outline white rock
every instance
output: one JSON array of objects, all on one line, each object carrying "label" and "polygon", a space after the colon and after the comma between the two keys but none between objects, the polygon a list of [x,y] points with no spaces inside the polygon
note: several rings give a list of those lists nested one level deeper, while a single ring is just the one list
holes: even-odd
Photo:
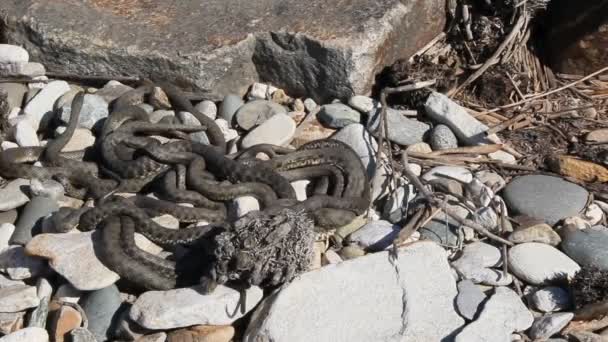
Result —
[{"label": "white rock", "polygon": [[8,286],[0,289],[0,312],[17,312],[38,306],[40,301],[37,294],[37,290],[35,286],[21,285]]},{"label": "white rock", "polygon": [[15,125],[15,140],[19,146],[23,147],[34,146],[39,146],[40,142],[36,133],[30,122],[27,120],[22,120]]},{"label": "white rock", "polygon": [[50,180],[41,181],[37,179],[32,179],[30,182],[30,191],[33,196],[41,196],[46,197],[53,198],[57,199],[64,195],[65,190],[62,184],[54,180],[48,179]]},{"label": "white rock", "polygon": [[366,224],[362,227],[348,236],[347,241],[352,244],[355,244],[364,249],[371,251],[377,251],[382,250],[389,246],[399,233],[401,227],[380,219],[379,221],[373,221]]},{"label": "white rock", "polygon": [[55,299],[67,302],[74,303],[78,303],[79,300],[83,293],[79,290],[75,288],[69,283],[65,283],[60,286],[57,290],[54,297]]},{"label": "white rock", "polygon": [[16,63],[10,63],[4,64],[0,63],[0,76],[23,76],[33,78],[45,75],[46,71],[44,65],[39,63],[31,62],[23,63],[25,62],[20,62]]},{"label": "white rock", "polygon": [[157,245],[153,242],[151,241],[143,235],[139,233],[135,233],[135,242],[136,246],[145,251],[151,254],[157,255],[161,253],[163,250],[163,248]]},{"label": "white rock", "polygon": [[18,144],[11,141],[8,141],[6,140],[2,142],[1,145],[2,150],[4,151],[10,148],[15,148],[20,146]]},{"label": "white rock", "polygon": [[334,250],[328,249],[323,253],[322,257],[322,261],[323,265],[332,264],[336,264],[342,262],[343,260],[338,253],[337,254]]},{"label": "white rock", "polygon": [[408,165],[410,169],[411,172],[417,176],[420,176],[422,171],[422,166],[418,164],[410,163],[408,163]]},{"label": "white rock", "polygon": [[10,223],[2,223],[4,224],[0,224],[0,253],[8,249],[9,247],[9,241],[15,229],[15,225]]},{"label": "white rock", "polygon": [[535,340],[544,340],[551,337],[559,332],[573,319],[574,315],[573,313],[558,313],[554,314],[549,314],[542,317],[536,319],[533,324],[529,332],[529,336]]},{"label": "white rock", "polygon": [[183,288],[165,291],[149,291],[142,294],[132,306],[129,313],[130,318],[143,327],[150,329],[157,329],[164,330],[195,325],[228,325],[244,315],[242,308],[246,313],[256,306],[263,296],[263,291],[257,287],[250,287],[245,292],[245,307],[240,307],[241,295],[239,291],[220,285],[213,292],[207,295],[201,294],[202,289],[197,287]]},{"label": "white rock", "polygon": [[309,180],[301,180],[297,181],[291,182],[292,187],[293,187],[296,194],[296,197],[298,201],[302,201],[306,199],[307,197],[306,191],[307,187],[310,182]]},{"label": "white rock", "polygon": [[488,285],[509,285],[512,281],[512,277],[508,274],[505,276],[502,270],[492,269],[492,267],[497,267],[501,265],[501,253],[498,248],[483,242],[476,242],[466,246],[463,251],[462,256],[451,264],[463,278],[472,280],[475,283],[480,283]]},{"label": "white rock", "polygon": [[0,271],[5,272],[11,279],[18,280],[28,279],[40,274],[45,267],[45,265],[42,259],[26,254],[24,248],[21,246],[11,246],[0,254]]},{"label": "white rock", "polygon": [[74,132],[72,137],[64,147],[63,146],[62,152],[80,151],[94,145],[96,138],[90,130],[85,128],[77,128]]},{"label": "white rock", "polygon": [[70,90],[68,83],[64,81],[52,81],[47,84],[32,100],[28,102],[24,109],[24,112],[26,116],[30,121],[35,130],[37,130],[43,117],[53,110],[53,105],[59,97]]},{"label": "white rock", "polygon": [[231,129],[228,123],[225,119],[219,118],[215,120],[215,122],[219,127],[226,141],[230,141],[238,137],[239,136],[237,131],[233,129]]},{"label": "white rock", "polygon": [[532,325],[534,318],[516,293],[512,290],[506,287],[497,287],[494,295],[486,302],[478,319],[465,327],[456,337],[455,342],[478,342],[502,341],[507,342],[511,341],[511,333],[525,330]]},{"label": "white rock", "polygon": [[20,280],[15,280],[11,279],[4,275],[0,273],[0,288],[11,287],[11,286],[20,285],[25,285],[24,281]]},{"label": "white rock", "polygon": [[604,214],[608,214],[608,203],[601,201],[596,201],[592,202],[597,205],[601,208],[604,213]]},{"label": "white rock", "polygon": [[27,327],[0,338],[0,342],[49,342],[49,336],[46,330],[42,328],[34,327]]},{"label": "white rock", "polygon": [[454,300],[457,294],[455,282],[451,275],[445,251],[433,242],[417,242],[399,251],[396,259],[391,258],[387,252],[379,252],[325,267],[301,275],[286,287],[266,298],[255,311],[244,337],[243,342],[294,341],[438,341],[448,337],[463,324],[463,320],[454,310]]},{"label": "white rock", "polygon": [[[110,286],[119,279],[118,275],[106,267],[97,257],[93,246],[94,244],[93,238],[100,236],[92,231],[74,234],[70,233],[58,234],[44,234],[36,235],[26,246],[27,253],[49,259],[49,264],[53,269],[64,277],[77,289],[85,291],[90,291],[104,288]],[[78,263],[73,261],[78,259]]]},{"label": "white rock", "polygon": [[0,44],[0,63],[4,64],[7,63],[25,63],[29,61],[29,55],[27,51],[23,48],[19,46],[7,44]]},{"label": "white rock", "polygon": [[549,286],[544,288],[543,288],[536,291],[530,295],[530,299],[536,309],[542,312],[552,312],[566,310],[571,306],[571,302],[569,292],[559,287],[553,286]]},{"label": "white rock", "polygon": [[498,160],[504,163],[509,164],[516,164],[516,158],[512,155],[511,154],[501,150],[491,153],[487,154],[491,159]]},{"label": "white rock", "polygon": [[433,92],[429,96],[425,105],[426,114],[432,119],[438,122],[449,126],[459,139],[460,141],[470,145],[474,145],[486,141],[485,133],[489,128],[480,122],[469,114],[465,109],[441,93]]},{"label": "white rock", "polygon": [[348,100],[348,105],[357,110],[363,113],[370,113],[375,107],[375,102],[372,98],[365,96],[359,95],[355,95]]},{"label": "white rock", "polygon": [[216,104],[213,102],[208,100],[204,100],[196,105],[195,108],[196,109],[201,113],[206,116],[214,120],[216,119],[217,115],[217,109],[218,111]]},{"label": "white rock", "polygon": [[162,226],[169,229],[178,229],[179,227],[179,220],[173,216],[169,214],[166,214],[152,218],[153,221]]},{"label": "white rock", "polygon": [[272,94],[277,90],[277,88],[273,86],[261,83],[255,82],[252,86],[248,96],[249,99],[270,99]]},{"label": "white rock", "polygon": [[239,218],[247,214],[248,212],[261,209],[258,201],[255,197],[251,196],[243,196],[237,198],[233,200],[235,213],[235,218]]},{"label": "white rock", "polygon": [[511,248],[508,257],[510,268],[517,277],[531,284],[536,285],[544,284],[558,277],[566,276],[570,279],[580,270],[580,266],[566,255],[557,249],[549,245],[540,243],[531,242],[517,245]]},{"label": "white rock", "polygon": [[281,146],[289,142],[295,133],[296,125],[292,118],[285,114],[277,113],[248,133],[241,142],[242,148],[247,148],[257,144],[265,143],[277,145]]},{"label": "white rock", "polygon": [[317,103],[312,99],[310,98],[306,98],[308,99],[305,99],[303,103],[304,103],[305,108],[308,112],[312,112],[314,110],[318,107]]},{"label": "white rock", "polygon": [[361,159],[366,170],[369,176],[373,175],[376,168],[376,153],[378,144],[374,138],[362,124],[351,124],[339,130],[332,138],[343,142],[349,145],[357,154]]},{"label": "white rock", "polygon": [[468,183],[472,181],[473,177],[471,172],[467,169],[463,167],[457,166],[438,166],[433,168],[427,172],[422,176],[422,179],[429,181],[436,179],[438,179],[442,176],[448,176],[443,178],[451,179],[455,179],[464,183]]},{"label": "white rock", "polygon": [[601,222],[604,216],[604,213],[602,209],[599,205],[594,202],[594,203],[590,204],[585,211],[584,215],[587,220],[591,226],[595,226]]},{"label": "white rock", "polygon": [[[91,129],[95,126],[95,124],[109,115],[108,103],[106,101],[103,97],[95,94],[85,94],[83,100],[82,108],[78,122],[78,127],[82,128]],[[71,115],[71,101],[60,108],[60,117],[63,122],[67,124]]]}]

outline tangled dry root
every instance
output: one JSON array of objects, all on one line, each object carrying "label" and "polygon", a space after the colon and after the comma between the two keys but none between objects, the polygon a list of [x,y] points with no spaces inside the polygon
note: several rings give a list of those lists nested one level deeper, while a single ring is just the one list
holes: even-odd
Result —
[{"label": "tangled dry root", "polygon": [[244,285],[255,285],[263,287],[270,287],[289,282],[298,275],[308,270],[313,256],[314,232],[314,221],[308,214],[288,209],[283,209],[275,213],[255,212],[250,212],[235,223],[233,229],[219,234],[215,239],[216,246],[214,252],[217,260],[208,279],[203,279],[209,290],[216,285],[228,282],[235,282]]}]

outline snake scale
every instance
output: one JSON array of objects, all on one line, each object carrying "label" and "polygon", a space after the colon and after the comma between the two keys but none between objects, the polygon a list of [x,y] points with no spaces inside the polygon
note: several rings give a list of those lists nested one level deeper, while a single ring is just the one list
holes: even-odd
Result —
[{"label": "snake scale", "polygon": [[[111,113],[98,134],[93,150],[94,160],[83,160],[84,151],[66,153],[61,151],[73,135],[83,108],[84,93],[79,93],[74,97],[66,130],[44,147],[21,147],[8,149],[0,153],[0,175],[5,178],[55,179],[64,186],[69,196],[95,200],[95,207],[78,209],[62,208],[52,217],[59,231],[66,231],[75,225],[82,231],[98,230],[101,235],[101,258],[103,263],[122,277],[144,289],[169,289],[180,285],[189,275],[205,269],[212,274],[199,280],[215,283],[239,278],[236,273],[220,274],[233,267],[257,284],[267,283],[275,285],[301,271],[302,264],[292,260],[278,269],[279,262],[264,264],[259,253],[267,244],[276,253],[281,253],[277,240],[292,239],[288,248],[300,249],[299,240],[310,242],[310,234],[301,231],[311,229],[310,224],[327,229],[346,224],[366,210],[369,203],[369,181],[360,158],[347,144],[331,139],[310,142],[296,149],[266,144],[259,144],[230,155],[226,154],[226,141],[218,125],[211,119],[199,112],[175,85],[154,77],[113,101]],[[191,112],[202,125],[185,125],[175,117],[155,123],[150,122],[148,114],[138,106],[151,94],[155,86],[165,92],[174,110]],[[169,251],[179,245],[200,257],[184,257],[179,260],[168,260],[141,250],[135,243],[136,231]],[[252,196],[260,202],[260,214],[239,219],[230,214],[231,203],[241,196]],[[264,244],[259,250],[248,244],[246,235],[257,230],[248,228],[248,222],[277,226],[261,229],[268,237],[255,242]],[[217,255],[207,251],[214,241],[220,241],[226,249],[243,237],[246,246],[240,253],[232,247],[224,252],[235,256]],[[307,199],[298,202],[291,181],[310,180],[311,184]],[[180,229],[171,229],[155,222],[151,218],[169,213],[180,221]],[[189,139],[189,133],[204,131],[209,139],[209,146]],[[120,192],[135,193],[128,198],[111,195]],[[266,160],[256,159],[259,154],[267,155]],[[274,276],[264,278],[271,268]],[[301,252],[308,255],[310,249],[305,247]],[[33,162],[40,162],[43,166],[33,166]]]}]

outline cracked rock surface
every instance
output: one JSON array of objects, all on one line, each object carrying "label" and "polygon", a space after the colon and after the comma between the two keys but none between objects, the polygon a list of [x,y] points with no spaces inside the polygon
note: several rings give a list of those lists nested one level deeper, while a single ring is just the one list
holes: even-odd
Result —
[{"label": "cracked rock surface", "polygon": [[[260,1],[214,0],[169,2],[158,0],[121,2],[97,0],[82,2],[38,0],[6,0],[3,4],[8,16],[0,22],[7,27],[6,35],[10,43],[27,47],[31,60],[43,63],[50,70],[80,74],[134,75],[156,73],[166,74],[170,78],[188,74],[188,78],[178,80],[198,88],[208,88],[223,94],[235,89],[243,91],[255,80],[271,82],[295,96],[306,94],[319,101],[348,97],[369,90],[378,68],[391,63],[398,58],[410,56],[441,31],[445,22],[444,1],[396,0],[334,2],[325,0],[264,0]],[[93,29],[90,22],[97,23]]]}]

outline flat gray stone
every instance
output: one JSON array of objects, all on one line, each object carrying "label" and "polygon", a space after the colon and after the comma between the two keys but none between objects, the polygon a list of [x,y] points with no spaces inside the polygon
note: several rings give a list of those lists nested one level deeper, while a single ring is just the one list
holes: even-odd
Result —
[{"label": "flat gray stone", "polygon": [[436,121],[450,127],[459,140],[468,145],[473,145],[487,141],[485,133],[489,128],[480,122],[469,114],[465,109],[441,93],[433,92],[429,96],[425,104],[425,108],[427,116]]},{"label": "flat gray stone", "polygon": [[377,105],[376,101],[370,97],[361,95],[355,95],[348,100],[348,105],[357,110],[361,112],[366,114],[372,112]]},{"label": "flat gray stone", "polygon": [[580,271],[580,266],[565,254],[550,245],[532,242],[516,245],[510,249],[508,257],[510,269],[518,278],[530,284],[537,285],[545,284],[559,277],[566,277],[569,279],[573,278],[576,272]]},{"label": "flat gray stone", "polygon": [[36,130],[38,129],[41,121],[52,115],[53,105],[58,98],[71,89],[66,81],[52,81],[47,84],[35,97],[26,104],[23,111],[28,119]]},{"label": "flat gray stone", "polygon": [[149,115],[150,122],[154,123],[158,123],[159,121],[165,117],[170,117],[175,116],[175,112],[172,110],[156,110]]},{"label": "flat gray stone", "polygon": [[28,120],[23,120],[14,125],[15,131],[15,140],[19,146],[24,147],[37,146],[41,145],[36,132]]},{"label": "flat gray stone", "polygon": [[24,248],[20,246],[12,246],[0,253],[0,270],[8,275],[12,280],[19,280],[28,279],[37,276],[47,267],[42,259],[26,254]]},{"label": "flat gray stone", "polygon": [[[143,327],[156,330],[164,330],[195,325],[228,325],[244,315],[239,304],[241,298],[239,291],[220,285],[212,293],[205,295],[201,293],[201,289],[196,287],[186,288],[164,291],[149,291],[141,294],[130,310],[130,318]],[[262,298],[263,294],[261,289],[257,287],[250,287],[245,294],[245,313],[253,309]]]},{"label": "flat gray stone", "polygon": [[475,283],[480,283],[488,285],[503,286],[510,284],[513,278],[508,274],[505,276],[502,270],[491,268],[500,266],[502,261],[500,250],[496,247],[483,242],[475,242],[465,246],[461,256],[456,261],[452,262],[452,265],[464,279],[469,279]]},{"label": "flat gray stone", "polygon": [[376,166],[376,160],[377,142],[362,124],[350,124],[337,132],[330,138],[341,141],[348,145],[359,155],[368,174],[371,178],[375,170]]},{"label": "flat gray stone", "polygon": [[217,105],[213,102],[209,100],[204,100],[195,105],[195,109],[196,109],[201,113],[206,116],[214,120],[216,119],[218,110]]},{"label": "flat gray stone", "polygon": [[243,341],[295,341],[436,341],[447,339],[463,324],[463,320],[454,310],[454,300],[458,291],[447,262],[447,253],[433,242],[418,242],[399,250],[397,258],[393,260],[387,252],[379,252],[324,267],[301,275],[286,287],[266,298],[256,310],[245,334]]},{"label": "flat gray stone", "polygon": [[9,210],[0,212],[0,224],[3,224],[8,223],[13,224],[16,222],[18,214],[16,209],[11,209]]},{"label": "flat gray stone", "polygon": [[556,313],[554,314],[549,314],[536,319],[533,324],[529,332],[530,338],[535,339],[546,339],[556,334],[564,328],[573,319],[574,315],[573,313]]},{"label": "flat gray stone", "polygon": [[233,123],[233,117],[240,107],[244,105],[244,102],[241,96],[233,94],[227,94],[224,98],[219,107],[218,114],[219,118],[221,118],[225,120],[232,125]]},{"label": "flat gray stone", "polygon": [[454,148],[458,148],[458,141],[455,135],[449,127],[445,125],[442,124],[435,126],[431,132],[429,142],[434,151]]},{"label": "flat gray stone", "polygon": [[11,238],[11,243],[24,245],[28,243],[32,238],[34,230],[36,229],[43,218],[51,214],[59,209],[58,199],[44,196],[34,196],[26,205],[19,218],[15,226],[16,226],[15,232]]},{"label": "flat gray stone", "polygon": [[10,83],[0,83],[0,92],[4,91],[7,95],[7,99],[9,107],[9,109],[16,108],[22,108],[25,95],[28,89],[27,86],[21,83]]},{"label": "flat gray stone", "polygon": [[27,327],[39,327],[43,328],[46,327],[47,320],[49,312],[49,305],[53,290],[51,283],[46,279],[46,278],[42,277],[38,279],[36,286],[37,290],[37,296],[39,300],[39,303],[35,309],[31,311],[28,318]]},{"label": "flat gray stone", "polygon": [[[77,128],[74,132],[72,137],[64,147],[63,146],[62,152],[66,152],[81,151],[85,149],[94,145],[96,138],[91,131],[91,130],[83,128]],[[57,131],[62,134],[65,130],[65,127],[61,126]]]},{"label": "flat gray stone", "polygon": [[9,248],[9,241],[15,229],[14,225],[10,223],[3,223],[1,224],[0,225],[0,252],[1,252]]},{"label": "flat gray stone", "polygon": [[19,76],[32,78],[46,75],[46,71],[45,66],[39,63],[31,62],[25,63],[19,62],[15,63],[0,64],[0,76],[7,76],[12,77]]},{"label": "flat gray stone", "polygon": [[285,114],[278,113],[273,116],[251,131],[241,140],[241,145],[244,149],[258,144],[263,144],[284,145],[289,142],[295,133],[296,125],[292,118]]},{"label": "flat gray stone", "polygon": [[49,336],[46,330],[42,328],[34,327],[24,328],[9,334],[5,336],[0,339],[1,342],[49,342]]},{"label": "flat gray stone", "polygon": [[36,287],[27,285],[15,285],[8,287],[0,288],[0,312],[17,312],[38,306],[40,300],[37,295]]},{"label": "flat gray stone", "polygon": [[373,221],[368,223],[347,237],[347,242],[358,245],[360,247],[369,251],[380,251],[391,245],[393,241],[400,231],[401,227],[386,221],[381,220],[377,221]]},{"label": "flat gray stone", "polygon": [[112,80],[108,82],[100,89],[94,94],[101,97],[108,103],[110,103],[127,92],[134,89],[132,87],[125,85],[120,82]]},{"label": "flat gray stone", "polygon": [[27,190],[29,187],[30,180],[19,178],[11,181],[3,188],[0,189],[0,210],[3,211],[11,210],[17,208],[21,206],[29,201],[29,197],[27,195]]},{"label": "flat gray stone", "polygon": [[549,286],[539,289],[530,295],[530,300],[536,309],[542,312],[552,312],[565,310],[569,309],[572,305],[571,297],[568,291],[560,287],[553,286]]},{"label": "flat gray stone", "polygon": [[14,45],[6,44],[0,44],[0,63],[4,64],[7,63],[25,63],[29,61],[29,53],[23,47]]},{"label": "flat gray stone", "polygon": [[481,304],[487,299],[487,297],[478,285],[474,284],[471,280],[463,280],[458,283],[458,295],[456,299],[456,304],[459,314],[468,320],[473,320],[481,308]]},{"label": "flat gray stone", "polygon": [[573,183],[568,182],[559,177],[540,175],[528,175],[515,178],[506,186],[503,192],[503,197],[511,213],[529,216],[545,220],[548,224],[553,225],[563,218],[577,215],[582,212],[587,202],[589,194],[585,189]]},{"label": "flat gray stone", "polygon": [[240,107],[235,114],[236,122],[240,128],[248,131],[261,124],[276,114],[287,114],[286,108],[274,102],[265,100],[255,100],[247,103]]},{"label": "flat gray stone", "polygon": [[[99,234],[94,232],[85,232],[81,233],[45,234],[40,234],[36,236],[28,243],[26,247],[28,254],[35,255],[44,258],[49,259],[49,265],[57,272],[65,278],[77,289],[87,291],[102,289],[116,282],[119,278],[117,274],[110,270],[98,259],[94,249],[94,240],[99,239]],[[78,263],[73,261],[78,259]]]},{"label": "flat gray stone", "polygon": [[446,179],[453,179],[461,182],[462,183],[468,183],[472,181],[473,177],[471,171],[463,167],[457,166],[437,166],[422,175],[422,179],[426,181],[430,181],[441,178]]},{"label": "flat gray stone", "polygon": [[494,294],[487,301],[477,319],[465,327],[456,337],[455,342],[511,341],[511,333],[516,332],[523,331],[529,328],[533,322],[533,317],[519,297],[514,291],[506,287],[497,287]]},{"label": "flat gray stone", "polygon": [[361,113],[355,110],[344,104],[340,103],[333,103],[331,104],[323,105],[320,110],[317,114],[318,119],[324,126],[332,128],[342,128],[348,125],[352,124],[361,123]]},{"label": "flat gray stone", "polygon": [[[78,127],[85,128],[90,130],[102,119],[106,118],[109,114],[108,102],[102,97],[96,94],[85,94],[81,111],[78,123]],[[60,110],[60,117],[63,122],[67,124],[71,113],[71,102],[64,105]]]},{"label": "flat gray stone", "polygon": [[87,293],[80,299],[80,304],[88,319],[88,328],[95,336],[98,341],[112,340],[114,336],[111,336],[112,326],[116,320],[122,301],[120,297],[120,293],[114,284],[108,287]]},{"label": "flat gray stone", "polygon": [[[391,141],[401,145],[410,145],[422,142],[426,133],[430,130],[430,126],[427,124],[414,119],[410,119],[402,115],[400,111],[391,108],[387,108],[387,128],[388,126],[387,138]],[[381,109],[377,108],[374,113],[370,115],[368,122],[368,126],[371,131],[376,131],[380,120]]]},{"label": "flat gray stone", "polygon": [[582,230],[563,228],[563,240],[561,244],[561,250],[565,253],[582,267],[590,267],[597,268],[601,270],[608,270],[608,252],[605,247],[608,242],[608,229],[586,229]]}]

